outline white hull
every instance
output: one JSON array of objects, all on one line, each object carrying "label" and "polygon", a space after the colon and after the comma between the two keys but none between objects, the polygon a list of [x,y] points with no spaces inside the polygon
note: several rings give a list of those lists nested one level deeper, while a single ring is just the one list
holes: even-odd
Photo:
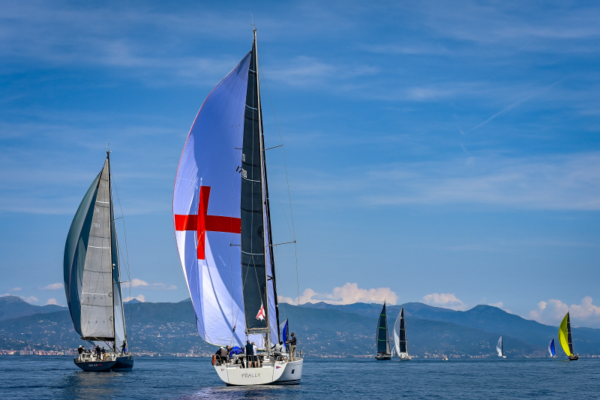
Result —
[{"label": "white hull", "polygon": [[299,384],[302,377],[303,359],[289,362],[281,361],[277,361],[274,363],[265,363],[259,368],[241,368],[239,364],[233,364],[215,365],[215,370],[222,381],[228,385],[247,386],[277,384]]}]

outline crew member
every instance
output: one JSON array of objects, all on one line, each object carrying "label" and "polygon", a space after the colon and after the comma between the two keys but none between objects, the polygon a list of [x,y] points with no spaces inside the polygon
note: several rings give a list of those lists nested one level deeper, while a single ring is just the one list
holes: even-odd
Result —
[{"label": "crew member", "polygon": [[295,336],[294,332],[292,332],[291,335],[291,340],[290,340],[286,342],[290,344],[290,361],[294,361],[296,357],[295,351],[296,352],[297,339]]}]

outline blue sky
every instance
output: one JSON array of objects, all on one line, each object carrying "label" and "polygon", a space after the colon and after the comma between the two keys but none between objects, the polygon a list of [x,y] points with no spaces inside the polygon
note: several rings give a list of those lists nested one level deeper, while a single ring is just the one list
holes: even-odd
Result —
[{"label": "blue sky", "polygon": [[[280,144],[274,114],[285,145],[298,244],[300,300],[425,302],[463,310],[478,304],[495,304],[523,316],[554,324],[570,307],[577,325],[600,327],[599,289],[600,231],[600,8],[592,2],[475,2],[425,1],[403,2],[259,2],[101,2],[25,1],[5,4],[0,15],[0,265],[3,275],[0,292],[22,296],[35,304],[66,303],[60,287],[65,236],[78,203],[103,164],[105,144],[111,143],[113,173],[125,215],[133,294],[149,301],[177,301],[188,297],[172,233],[171,198],[176,166],[192,121],[208,92],[251,48],[250,12],[258,28],[267,146]],[[270,189],[282,204],[273,206],[276,242],[291,240],[282,149],[268,152]],[[292,248],[281,247],[277,255],[279,293],[292,300],[298,296]]]}]

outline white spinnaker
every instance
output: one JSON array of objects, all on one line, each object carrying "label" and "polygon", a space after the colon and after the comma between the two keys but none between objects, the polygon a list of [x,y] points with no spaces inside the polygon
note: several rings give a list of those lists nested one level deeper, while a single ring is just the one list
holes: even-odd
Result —
[{"label": "white spinnaker", "polygon": [[111,216],[109,182],[109,169],[107,160],[104,166],[100,180],[96,198],[83,274],[83,281],[81,299],[81,325],[83,337],[98,338],[114,338],[112,283],[113,285],[112,270],[111,235]]},{"label": "white spinnaker", "polygon": [[[211,91],[200,109],[187,140],[180,160],[175,183],[173,201],[173,210],[175,221],[178,216],[198,216],[200,187],[210,187],[207,215],[240,219],[241,181],[240,174],[244,116],[250,53]],[[219,345],[242,345],[246,344],[244,307],[242,285],[240,235],[235,233],[207,231],[204,242],[204,260],[198,257],[198,239],[196,230],[177,230],[177,222],[175,234],[182,267],[196,314],[199,334],[207,342]],[[263,345],[261,335],[253,335],[248,338],[259,346]]]}]

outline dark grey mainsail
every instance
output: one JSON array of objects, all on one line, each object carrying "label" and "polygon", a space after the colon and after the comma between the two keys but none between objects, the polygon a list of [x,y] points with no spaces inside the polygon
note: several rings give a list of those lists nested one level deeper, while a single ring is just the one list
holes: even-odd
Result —
[{"label": "dark grey mainsail", "polygon": [[406,332],[405,321],[404,313],[404,309],[402,306],[400,319],[399,334],[399,352],[402,353],[408,353],[407,346]]},{"label": "dark grey mainsail", "polygon": [[567,314],[567,323],[568,339],[568,343],[569,349],[571,354],[575,354],[573,347],[572,337],[570,321],[570,316],[568,312]]},{"label": "dark grey mainsail", "polygon": [[377,340],[377,353],[381,354],[390,355],[391,353],[389,337],[387,319],[386,305],[385,301],[379,317],[377,328],[377,332],[376,336]]},{"label": "dark grey mainsail", "polygon": [[[272,244],[270,238],[271,233],[266,172],[266,160],[264,154],[264,144],[260,98],[260,86],[258,76],[257,44],[255,35],[251,55],[247,87],[244,121],[242,155],[241,216],[241,248],[242,280],[246,328],[248,333],[269,333],[269,318],[276,318],[274,326],[279,327],[278,317],[273,255],[271,249]],[[269,315],[269,302],[274,303],[275,315]],[[272,286],[273,298],[268,298],[268,284]],[[272,338],[273,342],[279,338]]]}]

